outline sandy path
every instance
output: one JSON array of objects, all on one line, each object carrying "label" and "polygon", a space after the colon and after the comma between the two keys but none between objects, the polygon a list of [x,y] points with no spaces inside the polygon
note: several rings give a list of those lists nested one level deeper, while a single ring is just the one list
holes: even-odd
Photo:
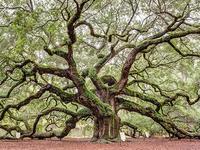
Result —
[{"label": "sandy path", "polygon": [[0,141],[0,150],[200,150],[200,140],[178,140],[158,139],[134,139],[128,142],[109,144],[100,144],[90,143],[86,138],[85,140],[81,139],[66,139],[61,141],[57,140],[33,140],[13,141]]}]

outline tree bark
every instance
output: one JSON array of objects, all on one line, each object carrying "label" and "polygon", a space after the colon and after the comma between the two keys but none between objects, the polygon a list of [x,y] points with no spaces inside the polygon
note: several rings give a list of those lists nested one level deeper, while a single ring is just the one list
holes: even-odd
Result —
[{"label": "tree bark", "polygon": [[[105,102],[112,106],[113,115],[109,117],[99,117],[101,118],[96,117],[94,120],[94,128],[92,141],[103,142],[110,142],[119,141],[120,139],[119,135],[120,125],[120,118],[118,117],[116,109],[117,105],[115,98],[111,98],[112,97],[108,96],[109,98],[108,97],[107,101],[103,101]],[[105,97],[103,98],[107,99]]]},{"label": "tree bark", "polygon": [[118,114],[114,114],[112,117],[102,118],[95,118],[94,123],[94,127],[92,141],[97,142],[95,141],[100,142],[110,142],[119,141],[120,139],[119,134],[120,124],[120,120],[118,116],[116,115]]}]

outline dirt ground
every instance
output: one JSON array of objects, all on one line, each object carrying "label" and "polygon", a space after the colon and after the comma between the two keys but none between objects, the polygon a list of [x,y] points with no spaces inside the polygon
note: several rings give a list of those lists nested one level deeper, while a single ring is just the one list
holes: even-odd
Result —
[{"label": "dirt ground", "polygon": [[126,142],[117,143],[109,144],[100,144],[92,143],[87,139],[67,139],[59,141],[60,140],[28,140],[10,141],[8,140],[0,141],[0,150],[200,150],[200,140],[181,140],[157,139],[153,138],[155,139],[132,139]]}]

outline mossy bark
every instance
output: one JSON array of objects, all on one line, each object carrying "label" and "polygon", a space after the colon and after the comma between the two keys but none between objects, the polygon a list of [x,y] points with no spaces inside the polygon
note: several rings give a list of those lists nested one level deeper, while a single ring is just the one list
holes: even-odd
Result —
[{"label": "mossy bark", "polygon": [[109,141],[111,142],[118,141],[120,140],[119,135],[120,124],[120,120],[118,116],[116,114],[111,117],[101,118],[96,118],[94,122],[94,128],[92,141],[97,142],[95,141],[100,142],[109,142]]},{"label": "mossy bark", "polygon": [[[103,102],[109,103],[109,104],[111,107],[113,112],[111,116],[105,117],[99,117],[101,118],[96,117],[94,121],[94,129],[92,141],[103,142],[103,143],[108,142],[112,142],[119,141],[120,139],[119,135],[120,125],[120,119],[117,114],[116,107],[117,106],[116,102],[114,98],[109,97],[106,102],[106,100]],[[105,96],[104,98],[106,99]]]}]

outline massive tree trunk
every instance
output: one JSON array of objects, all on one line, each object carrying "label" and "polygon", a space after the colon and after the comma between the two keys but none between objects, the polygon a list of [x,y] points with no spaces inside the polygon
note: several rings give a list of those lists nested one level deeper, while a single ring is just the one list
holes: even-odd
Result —
[{"label": "massive tree trunk", "polygon": [[116,114],[111,117],[103,118],[95,118],[94,124],[94,128],[92,141],[98,141],[102,142],[107,141],[118,141],[120,140],[119,135],[120,124],[120,120],[118,116]]},{"label": "massive tree trunk", "polygon": [[120,126],[120,119],[117,114],[116,107],[116,103],[115,99],[111,99],[110,101],[106,101],[112,106],[113,111],[113,115],[109,117],[103,117],[97,118],[97,116],[94,120],[94,128],[92,140],[93,141],[101,142],[118,141],[120,140],[119,134]]}]

